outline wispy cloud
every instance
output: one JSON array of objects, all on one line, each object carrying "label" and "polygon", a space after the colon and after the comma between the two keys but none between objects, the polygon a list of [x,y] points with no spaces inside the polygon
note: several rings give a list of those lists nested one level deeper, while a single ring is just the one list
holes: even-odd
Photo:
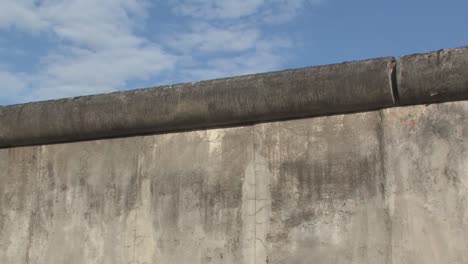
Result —
[{"label": "wispy cloud", "polygon": [[[163,51],[162,47],[146,38],[135,33],[139,26],[138,21],[147,17],[146,8],[147,2],[122,0],[47,0],[39,1],[15,0],[2,3],[0,14],[0,28],[7,28],[19,30],[30,31],[54,38],[60,43],[58,49],[50,50],[42,59],[39,71],[32,74],[27,82],[13,82],[15,75],[10,73],[3,75],[8,76],[9,83],[3,82],[2,86],[9,84],[15,87],[21,86],[23,91],[28,88],[29,92],[21,97],[25,101],[113,91],[117,89],[125,88],[126,82],[133,79],[143,79],[156,75],[162,71],[171,68],[177,61],[176,57]],[[0,92],[2,97],[11,97],[11,93],[4,90]]]},{"label": "wispy cloud", "polygon": [[273,38],[267,39],[265,38],[255,43],[254,47],[237,55],[221,55],[211,59],[202,64],[196,64],[185,69],[188,79],[197,80],[226,77],[227,76],[242,75],[267,71],[274,70],[283,64],[287,58],[287,56],[282,56],[277,50],[288,48],[292,46],[291,42],[287,40],[278,38]]},{"label": "wispy cloud", "polygon": [[0,3],[1,7],[0,10],[0,28],[6,28],[15,27],[21,30],[35,30],[40,29],[46,27],[46,22],[42,19],[40,15],[36,10],[36,1],[28,0],[19,0],[13,1],[5,0]]},{"label": "wispy cloud", "polygon": [[173,12],[189,19],[188,32],[178,32],[173,34],[166,43],[185,55],[189,53],[192,57],[203,57],[207,52],[211,55],[208,60],[203,60],[199,63],[186,63],[187,66],[180,68],[186,79],[196,80],[275,70],[279,68],[288,58],[286,51],[292,47],[292,42],[286,34],[271,33],[270,27],[274,27],[278,24],[287,22],[295,17],[303,6],[319,4],[319,0],[226,0],[222,1],[210,0],[173,0]]},{"label": "wispy cloud", "polygon": [[[184,29],[161,36],[157,39],[151,37],[147,27],[157,27],[157,18],[151,17],[150,7],[158,6],[158,2],[138,0],[4,0],[0,2],[0,35],[3,30],[21,31],[39,37],[53,40],[56,45],[43,55],[35,72],[19,72],[10,70],[6,67],[0,68],[0,83],[4,88],[0,89],[0,100],[5,102],[19,102],[113,91],[128,88],[128,84],[133,80],[153,80],[158,77],[170,81],[184,81],[205,79],[270,70],[280,67],[286,58],[280,55],[282,51],[293,46],[287,37],[268,33],[264,28],[273,23],[284,23],[295,17],[304,4],[317,4],[316,0],[169,0],[171,15],[180,17]],[[173,78],[161,75],[168,72]]]},{"label": "wispy cloud", "polygon": [[142,47],[118,48],[97,51],[77,48],[73,49],[69,47],[65,53],[50,54],[45,60],[45,70],[40,73],[36,79],[41,85],[34,90],[31,94],[32,98],[43,97],[51,98],[52,97],[74,96],[84,94],[90,94],[98,92],[108,92],[125,87],[128,80],[135,79],[144,79],[172,67],[176,59],[172,56],[164,53],[158,46],[147,45]]},{"label": "wispy cloud", "polygon": [[165,44],[182,52],[191,52],[195,50],[203,52],[218,52],[243,51],[251,48],[255,46],[260,37],[259,29],[236,25],[217,26],[207,23],[200,23],[194,22],[191,26],[191,31],[185,32],[179,32],[172,35],[165,41]]},{"label": "wispy cloud", "polygon": [[212,0],[181,0],[177,1],[174,1],[174,11],[181,14],[203,19],[229,19],[240,18],[255,14],[261,6],[265,4],[265,0],[226,0],[222,1]]},{"label": "wispy cloud", "polygon": [[315,5],[321,3],[323,0],[225,0],[221,1],[215,0],[173,0],[174,4],[174,10],[178,13],[200,19],[209,20],[213,20],[244,19],[249,18],[258,22],[273,23],[283,23],[295,17],[301,9],[306,5]]}]

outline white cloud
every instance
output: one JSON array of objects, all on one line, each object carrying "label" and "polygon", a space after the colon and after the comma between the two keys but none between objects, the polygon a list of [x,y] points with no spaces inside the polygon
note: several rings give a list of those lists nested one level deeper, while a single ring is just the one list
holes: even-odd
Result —
[{"label": "white cloud", "polygon": [[208,60],[204,60],[200,63],[188,64],[181,70],[186,79],[194,80],[207,79],[267,71],[278,69],[288,58],[287,52],[282,52],[293,46],[289,38],[284,38],[286,34],[280,36],[268,34],[265,28],[273,24],[284,23],[294,18],[305,4],[315,4],[319,0],[226,0],[222,1],[212,0],[177,0],[173,2],[175,12],[192,20],[192,25],[189,32],[177,32],[166,41],[170,46],[186,54],[190,54],[197,57],[203,57],[206,52],[211,55]]},{"label": "white cloud", "polygon": [[294,18],[302,8],[308,2],[304,0],[272,0],[272,8],[266,8],[263,12],[262,18],[265,23],[269,23],[274,24],[283,23],[290,20]]},{"label": "white cloud", "polygon": [[220,58],[210,61],[208,67],[200,67],[188,69],[186,72],[188,76],[191,80],[202,80],[249,74],[274,70],[283,60],[280,56],[267,52],[253,52],[251,53],[243,54],[233,58]]},{"label": "white cloud", "polygon": [[143,2],[132,0],[43,0],[41,6],[37,8],[37,12],[47,21],[50,26],[49,29],[54,32],[57,36],[67,41],[93,49],[103,49],[119,47],[134,47],[142,44],[145,40],[133,33],[133,29],[137,26],[134,21],[139,17],[146,16]]},{"label": "white cloud", "polygon": [[219,52],[242,51],[254,47],[259,39],[259,29],[242,27],[235,25],[221,27],[217,27],[206,23],[197,23],[192,26],[192,31],[188,32],[177,33],[169,37],[165,44],[182,52],[192,52],[193,50],[205,52]]},{"label": "white cloud", "polygon": [[29,33],[36,37],[47,38],[57,45],[42,56],[40,64],[35,67],[36,71],[27,74],[9,71],[0,71],[0,82],[11,88],[0,90],[0,101],[28,101],[106,92],[127,88],[129,82],[136,80],[151,80],[163,73],[170,72],[168,76],[178,76],[172,82],[207,79],[279,69],[288,58],[285,51],[292,47],[292,42],[287,38],[287,34],[279,35],[270,33],[264,28],[276,23],[285,23],[295,17],[306,4],[317,4],[317,0],[170,0],[174,16],[184,17],[180,21],[183,30],[161,37],[157,42],[147,34],[147,26],[158,27],[146,22],[157,23],[157,18],[150,19],[149,7],[157,5],[158,1],[144,0],[0,0],[0,30],[15,30]]},{"label": "white cloud", "polygon": [[199,67],[191,67],[186,69],[187,79],[194,80],[200,80],[248,74],[277,70],[287,60],[287,56],[285,56],[279,52],[282,49],[289,48],[293,45],[290,41],[279,38],[269,38],[257,42],[254,48],[248,52],[244,52],[239,55],[233,56],[221,56],[208,61],[204,67],[197,66]]},{"label": "white cloud", "polygon": [[129,49],[125,48],[121,49],[113,49],[98,51],[91,51],[84,49],[77,49],[70,51],[65,55],[57,54],[51,55],[45,59],[45,70],[36,78],[41,85],[31,94],[33,98],[46,98],[72,96],[105,92],[111,92],[118,88],[126,87],[127,81],[134,79],[146,79],[154,74],[173,67],[176,58],[163,52],[157,45],[150,45],[139,48]]},{"label": "white cloud", "polygon": [[36,8],[36,1],[28,0],[2,0],[0,3],[0,29],[5,28],[15,27],[19,29],[26,30],[36,30],[42,28],[44,28],[47,24],[35,10]]},{"label": "white cloud", "polygon": [[175,56],[166,53],[160,46],[146,38],[135,33],[141,24],[141,20],[146,17],[147,2],[134,0],[44,0],[40,1],[30,0],[13,0],[0,3],[0,17],[12,11],[9,16],[0,21],[0,27],[22,29],[54,38],[59,41],[59,49],[50,52],[42,60],[41,69],[30,78],[32,81],[28,83],[30,90],[22,99],[27,101],[112,91],[118,89],[125,88],[127,81],[135,79],[146,79],[172,67],[177,60]]},{"label": "white cloud", "polygon": [[265,0],[225,0],[221,1],[215,0],[178,0],[180,1],[175,1],[174,10],[182,14],[198,18],[209,19],[228,19],[244,17],[250,15],[255,14],[260,7],[265,4]]},{"label": "white cloud", "polygon": [[217,0],[174,0],[174,10],[183,15],[206,20],[222,20],[231,19],[250,18],[258,22],[269,23],[282,23],[294,18],[305,5],[315,5],[321,3],[323,0],[225,0],[221,1]]}]

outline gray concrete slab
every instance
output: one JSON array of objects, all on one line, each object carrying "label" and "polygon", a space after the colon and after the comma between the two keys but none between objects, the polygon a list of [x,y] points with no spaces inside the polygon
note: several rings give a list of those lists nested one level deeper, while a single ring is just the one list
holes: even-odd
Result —
[{"label": "gray concrete slab", "polygon": [[387,201],[392,223],[392,249],[393,263],[414,264],[450,263],[457,264],[468,263],[468,101],[422,106],[417,106],[388,109],[383,111],[384,119],[383,123],[385,155],[384,161],[387,181],[385,185]]},{"label": "gray concrete slab", "polygon": [[255,210],[255,180],[253,161],[253,146],[252,127],[235,128],[106,140],[6,149],[0,150],[0,235],[0,263],[160,263],[254,263]]},{"label": "gray concrete slab", "polygon": [[19,147],[21,148],[0,149],[0,263],[26,263],[29,258],[29,250],[33,244],[38,242],[31,235],[31,227],[39,225],[36,221],[37,217],[34,210],[37,204],[36,198],[37,192],[36,188],[38,168],[38,147]]},{"label": "gray concrete slab", "polygon": [[257,263],[298,264],[317,263],[390,263],[391,251],[390,221],[386,210],[383,191],[385,182],[383,168],[380,161],[381,153],[380,139],[381,135],[380,116],[378,112],[334,116],[255,125],[255,153],[257,184],[257,241],[256,248],[265,251],[258,254]]},{"label": "gray concrete slab", "polygon": [[137,138],[85,142],[42,146],[39,153],[40,165],[34,187],[34,193],[30,194],[34,200],[34,207],[30,211],[32,218],[29,227],[30,242],[27,248],[28,252],[28,258],[25,263],[35,263],[39,264],[54,263],[134,263],[135,251],[134,216],[138,197],[137,166],[138,142]]},{"label": "gray concrete slab", "polygon": [[141,208],[138,212],[138,232],[145,236],[138,250],[140,263],[191,263],[195,264],[214,263],[255,263],[254,254],[255,219],[255,181],[253,167],[253,147],[252,127],[239,127],[239,128],[204,130],[185,133],[177,133],[143,137],[140,165],[141,177]]}]

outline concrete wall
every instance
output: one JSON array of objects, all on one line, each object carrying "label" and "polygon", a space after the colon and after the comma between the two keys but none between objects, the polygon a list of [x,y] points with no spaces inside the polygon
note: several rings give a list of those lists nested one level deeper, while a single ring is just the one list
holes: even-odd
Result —
[{"label": "concrete wall", "polygon": [[352,62],[115,93],[0,107],[0,263],[53,264],[65,263],[126,264],[203,264],[207,263],[272,264],[364,264],[429,264],[434,263],[467,264],[468,258],[468,46],[396,58],[388,57]]},{"label": "concrete wall", "polygon": [[98,140],[0,149],[0,263],[133,263],[246,263],[295,264],[326,263],[468,263],[468,101],[392,108],[376,111],[265,123],[237,127]]}]

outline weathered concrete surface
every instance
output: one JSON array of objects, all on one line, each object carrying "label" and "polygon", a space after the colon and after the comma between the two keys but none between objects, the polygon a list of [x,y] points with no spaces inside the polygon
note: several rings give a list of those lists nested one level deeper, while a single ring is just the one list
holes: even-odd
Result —
[{"label": "weathered concrete surface", "polygon": [[101,95],[89,96],[3,107],[0,107],[0,147],[6,147],[82,140],[148,133],[243,124],[253,122],[375,109],[393,106],[393,99],[391,83],[391,74],[394,67],[394,59],[390,57],[383,58],[260,74],[223,79],[145,89]]},{"label": "weathered concrete surface", "polygon": [[384,159],[386,176],[386,196],[392,224],[392,253],[393,263],[423,263],[427,264],[446,263],[468,263],[468,102],[447,103],[427,106],[418,106],[390,109],[383,111],[384,120],[383,124],[385,155]]},{"label": "weathered concrete surface", "polygon": [[466,47],[440,50],[426,53],[403,56],[397,60],[397,72],[396,77],[400,103],[403,105],[410,105],[426,103],[443,102],[468,99],[468,46]]},{"label": "weathered concrete surface", "polygon": [[214,263],[254,263],[255,205],[252,132],[252,127],[234,128],[150,136],[142,138],[142,147],[140,163],[141,204],[138,213],[139,228],[138,232],[142,237],[138,253],[140,263],[191,263],[195,264]]},{"label": "weathered concrete surface", "polygon": [[[137,168],[136,164],[137,150],[136,139],[102,141],[43,146],[37,154],[38,162],[34,172],[21,175],[32,190],[16,188],[12,190],[12,197],[26,198],[32,202],[23,215],[11,219],[28,230],[24,237],[13,232],[6,236],[2,236],[2,241],[15,241],[19,238],[25,241],[15,245],[11,244],[7,248],[18,248],[26,251],[17,260],[8,258],[3,263],[129,263],[133,256],[133,219],[129,218],[137,200],[136,187],[136,178]],[[14,160],[10,157],[12,167],[22,166],[22,160]],[[9,230],[11,226],[6,225],[4,230]],[[7,179],[16,175],[5,175]]]},{"label": "weathered concrete surface", "polygon": [[254,185],[249,186],[245,179],[254,177],[252,168],[252,131],[250,127],[130,138],[94,141],[0,150],[0,263],[161,263],[253,263],[254,253]]},{"label": "weathered concrete surface", "polygon": [[255,156],[257,168],[257,183],[263,183],[258,186],[257,195],[257,210],[267,215],[257,220],[260,225],[256,227],[263,235],[257,244],[257,248],[265,248],[265,259],[257,263],[299,264],[312,263],[334,264],[343,263],[389,263],[391,256],[390,223],[385,208],[383,188],[385,181],[381,161],[380,133],[381,135],[380,118],[378,111],[353,115],[345,115],[263,124],[256,127],[256,148]]},{"label": "weathered concrete surface", "polygon": [[250,126],[40,146],[0,149],[0,263],[241,263],[307,264],[312,263],[373,263],[396,264],[444,263],[463,264],[468,262],[468,124],[468,101],[395,108],[379,111],[260,124]]},{"label": "weathered concrete surface", "polygon": [[17,148],[0,150],[0,263],[27,263],[26,260],[29,253],[29,249],[33,244],[37,245],[43,241],[33,241],[31,238],[31,226],[35,225],[34,222],[39,215],[34,213],[34,208],[36,203],[37,183],[36,179],[38,163],[38,147],[28,147],[26,148]]}]

